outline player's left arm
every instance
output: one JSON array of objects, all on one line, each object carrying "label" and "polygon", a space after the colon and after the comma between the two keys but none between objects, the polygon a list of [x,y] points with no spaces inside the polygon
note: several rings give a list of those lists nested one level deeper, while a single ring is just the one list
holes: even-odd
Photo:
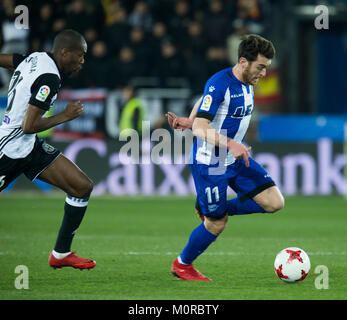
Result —
[{"label": "player's left arm", "polygon": [[[192,118],[194,118],[192,125],[192,129],[193,135],[198,137],[202,139],[211,144],[221,147],[227,148],[228,141],[227,137],[219,133],[209,125],[214,118],[218,110],[220,105],[224,101],[224,96],[223,92],[224,88],[220,89],[221,86],[214,82],[210,79],[205,86],[204,95],[198,100],[196,111],[192,113]],[[218,89],[210,90],[211,87]]]},{"label": "player's left arm", "polygon": [[80,101],[75,101],[69,103],[66,107],[63,112],[46,118],[44,115],[46,111],[36,106],[29,104],[28,108],[21,126],[25,134],[29,134],[41,132],[56,126],[62,123],[67,122],[83,114],[83,106]]},{"label": "player's left arm", "polygon": [[12,71],[16,69],[19,64],[25,59],[25,56],[18,54],[0,54],[0,67],[2,67],[8,69]]},{"label": "player's left arm", "polygon": [[218,80],[214,83],[215,79],[210,79],[206,84],[203,99],[198,109],[192,128],[193,135],[198,137],[210,144],[220,147],[223,147],[228,149],[236,159],[243,159],[247,167],[249,166],[249,155],[250,147],[248,148],[234,140],[218,132],[213,128],[211,127],[210,123],[214,118],[217,113],[220,106],[224,102],[225,88]]},{"label": "player's left arm", "polygon": [[83,114],[83,106],[80,101],[76,101],[69,103],[61,113],[46,118],[44,115],[51,107],[53,97],[56,95],[60,87],[60,80],[57,74],[47,73],[39,76],[34,82],[31,88],[31,96],[29,100],[29,104],[23,121],[21,126],[24,133],[27,134],[37,133],[51,128],[57,125],[71,120]]},{"label": "player's left arm", "polygon": [[214,129],[210,125],[210,119],[202,117],[199,117],[199,113],[193,123],[192,129],[193,135],[198,137],[210,144],[221,147],[227,148],[232,154],[236,159],[244,159],[247,168],[249,166],[249,162],[248,158],[250,157],[249,152],[251,149],[251,147],[245,147],[243,144],[239,143],[232,139],[227,137],[226,135],[221,134]]}]

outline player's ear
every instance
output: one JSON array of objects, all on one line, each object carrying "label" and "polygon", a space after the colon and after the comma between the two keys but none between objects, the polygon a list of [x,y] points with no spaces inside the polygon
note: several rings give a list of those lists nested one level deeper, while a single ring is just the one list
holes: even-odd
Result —
[{"label": "player's ear", "polygon": [[67,56],[69,52],[67,48],[62,48],[60,51],[62,57],[66,57]]},{"label": "player's ear", "polygon": [[249,62],[248,61],[245,57],[240,57],[239,59],[239,63],[242,67],[243,68],[247,68]]}]

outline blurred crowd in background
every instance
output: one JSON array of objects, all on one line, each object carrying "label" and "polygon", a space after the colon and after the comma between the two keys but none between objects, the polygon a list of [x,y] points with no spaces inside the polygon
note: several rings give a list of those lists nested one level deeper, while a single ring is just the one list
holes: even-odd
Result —
[{"label": "blurred crowd in background", "polygon": [[10,23],[14,16],[14,7],[20,3],[25,5],[25,1],[5,0],[2,7],[1,18],[3,24],[1,42],[3,51],[16,52],[50,51],[54,36],[60,31],[67,28],[75,29],[84,35],[89,47],[83,71],[77,78],[69,81],[66,85],[73,88],[105,87],[111,89],[122,87],[128,84],[135,77],[141,86],[169,87],[188,87],[197,92],[201,92],[204,82],[214,73],[235,63],[239,36],[246,33],[266,34],[264,23],[268,3],[264,0],[163,0],[159,1],[151,0],[79,0],[69,1],[65,0],[37,1],[28,4],[30,13],[30,30],[12,30],[4,24]]},{"label": "blurred crowd in background", "polygon": [[[339,153],[334,159],[331,151],[340,152],[347,120],[346,86],[345,73],[347,66],[347,0],[34,0],[0,0],[0,52],[27,54],[36,51],[51,51],[54,37],[63,29],[74,29],[85,37],[88,47],[83,68],[79,74],[64,80],[62,89],[54,106],[47,115],[61,112],[69,101],[81,99],[84,105],[84,114],[78,118],[41,133],[40,136],[62,142],[61,149],[66,149],[69,142],[74,140],[70,154],[91,146],[81,138],[96,138],[108,154],[81,158],[85,166],[95,172],[95,161],[104,160],[92,180],[99,181],[99,194],[105,192],[118,193],[115,187],[119,168],[115,169],[115,156],[119,150],[113,139],[134,128],[141,136],[143,120],[149,121],[151,130],[168,127],[165,113],[170,110],[180,116],[188,116],[194,104],[203,91],[206,80],[216,72],[238,62],[237,49],[242,35],[252,33],[258,34],[272,41],[276,49],[276,54],[265,78],[261,79],[255,87],[255,106],[245,142],[251,145],[257,141],[273,143],[268,149],[257,149],[265,151],[263,160],[282,178],[289,194],[295,194],[297,189],[296,166],[302,166],[303,193],[308,194],[315,192],[329,192],[333,181],[341,194],[344,186],[340,174],[343,155]],[[7,105],[7,91],[10,75],[4,68],[0,68],[0,120],[5,112]],[[29,28],[16,28],[15,23],[19,13],[14,10],[20,5],[26,5],[29,13]],[[329,29],[319,28],[322,12],[316,10],[322,4],[329,5]],[[294,142],[289,149],[287,144],[280,148],[279,142]],[[324,187],[313,187],[317,181],[323,182]],[[331,147],[333,142],[339,144],[338,149]],[[133,189],[121,192],[133,194]],[[320,144],[316,153],[316,141]],[[298,142],[305,142],[303,148]],[[328,182],[321,178],[321,172]],[[307,148],[306,143],[314,143]]]},{"label": "blurred crowd in background", "polygon": [[[331,73],[335,73],[338,86],[344,78],[343,74],[336,75],[336,68],[331,68],[326,57],[344,64],[343,52],[347,50],[344,44],[344,23],[334,24],[338,29],[335,34],[330,25],[329,32],[315,32],[314,22],[315,16],[310,16],[304,11],[298,12],[294,6],[317,5],[322,3],[333,5],[335,14],[341,8],[340,21],[346,21],[347,0],[201,0],[34,0],[1,0],[0,5],[0,52],[5,53],[29,53],[35,51],[50,51],[55,35],[64,29],[71,28],[83,34],[88,44],[88,50],[83,68],[80,74],[64,82],[64,88],[94,88],[119,89],[129,85],[136,88],[186,88],[191,90],[192,96],[201,94],[206,80],[217,71],[237,63],[237,50],[242,34],[255,33],[274,41],[277,53],[266,78],[257,84],[255,93],[258,109],[267,112],[342,112],[344,99],[340,95],[333,106],[330,99],[326,101],[320,90],[332,84],[327,79]],[[14,22],[16,16],[15,7],[22,4],[29,8],[29,29],[15,29]],[[0,67],[0,91],[5,94],[10,76]],[[339,86],[332,90],[340,91]]]}]

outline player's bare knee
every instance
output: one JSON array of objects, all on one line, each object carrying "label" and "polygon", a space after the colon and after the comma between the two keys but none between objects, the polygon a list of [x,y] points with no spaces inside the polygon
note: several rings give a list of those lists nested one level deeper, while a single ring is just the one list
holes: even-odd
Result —
[{"label": "player's bare knee", "polygon": [[86,198],[90,196],[92,192],[93,188],[93,182],[87,177],[77,184],[78,185],[72,186],[71,186],[69,191],[68,192],[69,195],[80,198]]},{"label": "player's bare knee", "polygon": [[83,197],[89,197],[91,195],[94,185],[92,181],[88,177],[83,184],[83,188],[82,186],[81,191],[83,194],[82,198]]},{"label": "player's bare knee", "polygon": [[263,208],[267,211],[266,212],[270,213],[274,213],[279,211],[279,210],[283,209],[285,204],[284,199],[282,196],[275,198],[266,208]]},{"label": "player's bare knee", "polygon": [[228,219],[228,215],[221,217],[220,219],[216,218],[205,217],[205,226],[208,231],[217,236],[223,232],[226,226]]}]

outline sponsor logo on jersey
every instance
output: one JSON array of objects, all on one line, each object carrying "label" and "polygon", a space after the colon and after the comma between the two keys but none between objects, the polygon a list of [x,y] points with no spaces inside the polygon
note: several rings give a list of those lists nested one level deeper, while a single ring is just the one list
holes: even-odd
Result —
[{"label": "sponsor logo on jersey", "polygon": [[212,96],[210,95],[206,95],[203,100],[201,107],[201,110],[208,111],[209,111],[210,107],[212,103]]},{"label": "sponsor logo on jersey", "polygon": [[219,206],[220,205],[214,204],[210,205],[208,205],[208,208],[209,212],[213,212],[217,210]]},{"label": "sponsor logo on jersey", "polygon": [[50,92],[50,88],[46,85],[42,86],[41,86],[36,96],[36,99],[42,102],[44,102],[47,98]]},{"label": "sponsor logo on jersey", "polygon": [[209,92],[213,92],[215,89],[215,87],[211,85],[209,88]]},{"label": "sponsor logo on jersey", "polygon": [[50,154],[54,153],[56,149],[54,147],[50,145],[45,142],[42,145],[43,150],[47,153]]},{"label": "sponsor logo on jersey", "polygon": [[234,94],[229,97],[233,98],[238,98],[244,96],[244,94],[242,93],[238,94]]},{"label": "sponsor logo on jersey", "polygon": [[10,118],[6,115],[5,114],[3,121],[4,123],[9,124],[10,122]]}]

